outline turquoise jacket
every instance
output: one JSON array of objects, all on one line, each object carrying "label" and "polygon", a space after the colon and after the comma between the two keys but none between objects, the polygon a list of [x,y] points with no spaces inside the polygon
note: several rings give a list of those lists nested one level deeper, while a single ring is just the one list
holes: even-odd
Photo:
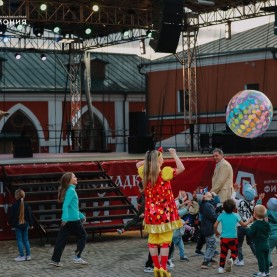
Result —
[{"label": "turquoise jacket", "polygon": [[75,185],[71,184],[68,188],[66,192],[62,208],[62,221],[64,222],[81,220],[82,219],[86,217],[79,211],[79,203],[78,196],[75,189],[76,187]]}]

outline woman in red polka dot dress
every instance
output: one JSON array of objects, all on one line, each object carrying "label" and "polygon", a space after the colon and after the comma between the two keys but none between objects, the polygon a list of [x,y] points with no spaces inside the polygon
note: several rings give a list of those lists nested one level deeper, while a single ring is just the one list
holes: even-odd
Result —
[{"label": "woman in red polka dot dress", "polygon": [[[185,168],[183,164],[177,155],[175,149],[171,148],[168,150],[175,161],[176,165],[176,169],[168,166],[161,169],[164,161],[162,154],[162,147],[161,149],[146,152],[145,160],[137,163],[138,173],[142,180],[144,185],[145,195],[145,206],[144,227],[145,231],[149,233],[148,242],[149,251],[152,257],[154,265],[154,277],[170,277],[171,275],[167,270],[167,264],[169,248],[172,241],[173,230],[182,227],[182,223],[178,213],[171,187],[170,181],[177,175],[183,172]],[[158,248],[160,248],[160,253],[161,259],[159,260]]]}]

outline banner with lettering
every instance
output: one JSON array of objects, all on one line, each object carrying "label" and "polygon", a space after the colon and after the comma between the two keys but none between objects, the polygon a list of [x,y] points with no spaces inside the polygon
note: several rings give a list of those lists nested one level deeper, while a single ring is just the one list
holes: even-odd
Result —
[{"label": "banner with lettering", "polygon": [[[277,193],[277,177],[276,173],[277,165],[277,155],[255,155],[253,156],[227,156],[226,158],[232,165],[234,173],[234,181],[241,185],[242,188],[245,183],[257,184],[257,195],[261,193],[265,193],[265,199],[262,203],[266,204],[268,199]],[[172,187],[174,195],[178,195],[179,190],[184,190],[191,195],[198,186],[211,188],[211,181],[215,165],[212,157],[196,158],[182,158],[182,161],[185,166],[185,171],[172,180]],[[139,193],[137,186],[139,179],[136,167],[136,160],[119,160],[115,161],[106,161],[101,163],[101,166],[112,179],[114,183],[120,187],[123,194],[127,196],[131,203],[136,207]],[[4,168],[10,174],[26,174],[37,173],[39,167],[43,167],[43,172],[78,171],[82,171],[97,170],[97,164],[87,163],[59,163],[61,164],[27,165],[11,165]],[[0,178],[0,240],[14,239],[14,232],[7,224],[7,217],[8,207],[12,205],[14,198],[9,192]],[[174,159],[165,159],[164,165],[175,167]]]}]

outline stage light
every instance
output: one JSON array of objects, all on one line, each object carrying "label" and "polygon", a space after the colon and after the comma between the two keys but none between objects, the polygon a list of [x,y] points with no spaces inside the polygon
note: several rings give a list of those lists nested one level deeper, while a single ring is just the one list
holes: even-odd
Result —
[{"label": "stage light", "polygon": [[122,34],[123,38],[126,38],[124,39],[129,38],[131,37],[131,31],[129,30],[122,30]]},{"label": "stage light", "polygon": [[41,4],[40,7],[41,12],[42,11],[46,11],[47,7],[47,5],[45,4]]},{"label": "stage light", "polygon": [[147,30],[146,32],[146,36],[149,38],[152,38],[152,31],[151,30]]},{"label": "stage light", "polygon": [[231,39],[231,23],[229,20],[226,25],[225,23],[225,38],[227,39]]},{"label": "stage light", "polygon": [[1,0],[0,2],[0,6],[3,6],[4,5],[4,1]]},{"label": "stage light", "polygon": [[55,26],[53,29],[53,32],[57,34],[59,34],[61,32],[61,28],[59,26]]},{"label": "stage light", "polygon": [[5,36],[3,39],[3,42],[6,43],[9,41],[9,38]]},{"label": "stage light", "polygon": [[99,10],[99,6],[97,4],[93,4],[92,6],[92,10],[95,12],[98,12]]},{"label": "stage light", "polygon": [[91,28],[86,28],[85,30],[85,34],[88,35],[92,33],[92,32]]},{"label": "stage light", "polygon": [[46,55],[45,54],[41,54],[41,60],[44,61],[47,59]]},{"label": "stage light", "polygon": [[20,53],[16,53],[15,56],[15,57],[17,60],[21,59],[21,54]]},{"label": "stage light", "polygon": [[143,38],[142,41],[141,39],[139,44],[140,46],[140,53],[143,54],[141,55],[146,54],[145,41]]},{"label": "stage light", "polygon": [[3,24],[0,24],[0,35],[3,35],[6,31],[7,29],[7,25]]},{"label": "stage light", "polygon": [[34,24],[33,29],[33,34],[37,37],[42,37],[42,36],[44,32],[44,27],[40,24]]},{"label": "stage light", "polygon": [[23,25],[22,24],[18,24],[16,27],[16,28],[18,31],[22,31],[23,27]]}]

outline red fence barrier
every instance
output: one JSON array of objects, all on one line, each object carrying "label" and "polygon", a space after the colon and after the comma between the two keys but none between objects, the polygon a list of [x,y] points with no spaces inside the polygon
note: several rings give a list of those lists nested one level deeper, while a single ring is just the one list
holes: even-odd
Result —
[{"label": "red fence barrier", "polygon": [[[256,155],[254,156],[232,156],[225,158],[232,164],[234,172],[234,181],[242,185],[247,182],[253,184],[257,184],[257,193],[265,193],[264,205],[268,199],[277,193],[277,155]],[[177,196],[179,190],[184,190],[191,193],[199,186],[211,188],[211,181],[215,165],[213,158],[181,158],[186,168],[185,172],[178,176],[172,182],[173,193]],[[135,165],[137,161],[133,160],[119,161],[110,161],[101,163],[103,168],[116,184],[120,187],[123,192],[135,206],[137,205],[138,191],[137,185],[138,181],[137,171]],[[8,174],[20,174],[43,173],[71,171],[75,172],[82,171],[88,171],[97,170],[97,165],[94,163],[63,163],[57,164],[17,165],[4,167]],[[7,224],[7,215],[8,207],[14,202],[13,197],[6,189],[0,180],[0,240],[13,239],[14,233]],[[174,161],[170,159],[165,159],[165,165],[174,166]]]}]

